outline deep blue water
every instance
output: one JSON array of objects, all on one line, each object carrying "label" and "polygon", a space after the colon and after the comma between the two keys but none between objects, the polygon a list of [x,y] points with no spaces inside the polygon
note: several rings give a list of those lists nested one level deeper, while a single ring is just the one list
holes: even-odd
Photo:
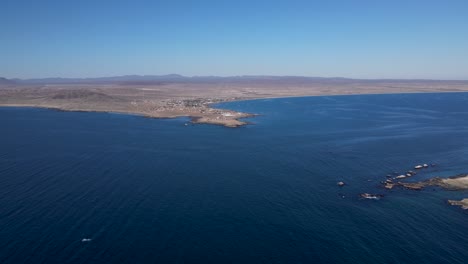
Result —
[{"label": "deep blue water", "polygon": [[[378,183],[389,173],[405,171],[420,163],[436,163],[437,166],[415,176],[412,180],[420,180],[437,175],[448,176],[468,171],[468,93],[446,94],[335,96],[246,101],[222,104],[222,107],[262,114],[249,120],[255,124],[236,129],[210,125],[183,126],[187,119],[159,120],[121,114],[64,112],[29,108],[0,108],[0,263],[450,263],[468,263],[468,212],[446,204],[446,200],[468,197],[468,192],[453,192],[430,188],[422,191],[383,190]],[[381,193],[386,196],[378,201],[360,200],[357,195],[362,192]],[[335,184],[342,180],[348,184],[342,189]],[[80,242],[84,238],[91,238],[91,242]]]}]

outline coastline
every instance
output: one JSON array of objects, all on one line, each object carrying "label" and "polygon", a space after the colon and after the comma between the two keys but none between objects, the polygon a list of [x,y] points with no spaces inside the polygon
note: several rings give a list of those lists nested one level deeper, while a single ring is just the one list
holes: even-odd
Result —
[{"label": "coastline", "polygon": [[[267,96],[251,97],[215,98],[209,99],[209,103],[205,103],[189,108],[182,108],[176,109],[172,108],[166,111],[145,111],[137,108],[131,109],[119,110],[120,107],[94,107],[90,106],[82,107],[74,107],[63,102],[62,105],[54,105],[46,102],[38,104],[30,103],[6,103],[0,102],[0,107],[27,107],[48,109],[60,111],[81,112],[92,112],[111,113],[133,115],[149,118],[162,119],[166,119],[184,117],[190,118],[190,122],[194,124],[205,124],[218,125],[230,128],[235,128],[251,124],[251,122],[243,121],[242,119],[255,117],[258,114],[234,111],[223,107],[218,108],[217,105],[226,103],[248,101],[294,98],[316,97],[329,96],[348,96],[371,95],[400,94],[433,94],[456,93],[468,93],[468,91],[432,91],[416,92],[412,91],[406,92],[383,92],[377,93],[333,93],[311,94],[284,96]],[[183,102],[193,100],[191,99],[184,99]]]},{"label": "coastline", "polygon": [[[249,118],[257,116],[257,114],[238,112],[226,109],[219,109],[225,113],[233,113],[232,117],[225,118],[225,116],[212,116],[192,115],[188,114],[166,115],[153,115],[148,113],[132,111],[99,110],[91,109],[70,109],[53,106],[44,105],[22,104],[0,104],[0,107],[35,108],[46,109],[50,110],[68,112],[80,112],[101,113],[120,114],[131,115],[154,119],[169,119],[180,118],[184,117],[189,118],[191,123],[196,124],[204,124],[217,125],[226,127],[231,128],[235,128],[251,124],[251,122],[243,121],[239,119]],[[217,109],[219,108],[210,108],[213,109]],[[230,102],[235,102],[233,101],[227,101]]]}]

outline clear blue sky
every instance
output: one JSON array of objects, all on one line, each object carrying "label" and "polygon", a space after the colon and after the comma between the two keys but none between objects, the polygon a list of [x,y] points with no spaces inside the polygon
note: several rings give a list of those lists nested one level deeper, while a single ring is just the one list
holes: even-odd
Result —
[{"label": "clear blue sky", "polygon": [[54,77],[89,77],[134,74],[160,74],[177,73],[185,75],[278,75],[335,76],[359,78],[401,78],[468,79],[468,0],[417,1],[413,0],[273,1],[238,0],[184,1],[173,0],[163,1],[100,1],[2,0],[0,14],[0,75],[9,78]]}]

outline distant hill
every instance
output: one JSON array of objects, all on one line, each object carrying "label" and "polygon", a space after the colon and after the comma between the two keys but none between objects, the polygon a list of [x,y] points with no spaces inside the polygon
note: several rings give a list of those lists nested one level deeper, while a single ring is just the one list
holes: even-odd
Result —
[{"label": "distant hill", "polygon": [[[222,83],[227,84],[231,83],[246,84],[287,84],[296,85],[319,84],[346,84],[358,82],[361,83],[411,83],[415,82],[420,83],[460,83],[467,84],[468,81],[434,80],[408,79],[354,79],[338,77],[316,77],[294,76],[278,76],[256,75],[232,76],[225,77],[217,76],[194,76],[190,77],[177,74],[169,74],[167,75],[129,75],[108,77],[86,78],[59,78],[25,79],[15,79],[16,83],[21,84],[108,84],[131,85],[158,85],[170,83]],[[12,81],[2,78],[6,81]]]},{"label": "distant hill", "polygon": [[169,82],[179,82],[185,80],[190,77],[185,77],[181,75],[173,74],[167,75],[131,75],[117,76],[107,77],[85,78],[59,78],[61,77],[53,78],[27,79],[18,80],[19,83],[28,84],[88,84],[86,83],[93,84],[118,83],[149,82],[162,82],[160,81]]},{"label": "distant hill", "polygon": [[132,85],[158,85],[170,83],[218,83],[231,84],[235,83],[240,84],[280,84],[285,83],[290,84],[327,83],[340,83],[353,81],[353,79],[341,78],[306,77],[298,76],[231,76],[227,77],[215,76],[195,76],[189,77],[176,74],[170,74],[168,75],[129,75],[108,77],[86,78],[52,78],[15,80],[21,84],[109,84]]},{"label": "distant hill", "polygon": [[15,82],[11,80],[7,79],[3,77],[0,77],[0,85],[8,85],[15,84]]}]

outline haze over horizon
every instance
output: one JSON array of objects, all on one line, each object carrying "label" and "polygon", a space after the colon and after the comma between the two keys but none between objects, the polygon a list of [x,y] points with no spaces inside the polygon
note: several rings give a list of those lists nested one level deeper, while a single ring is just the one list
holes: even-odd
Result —
[{"label": "haze over horizon", "polygon": [[25,79],[54,77],[71,78],[87,78],[136,74],[143,75],[162,75],[175,73],[187,76],[230,76],[253,75],[339,77],[370,79],[425,79],[468,80],[468,29],[468,3],[464,1],[393,1],[389,2],[363,1],[328,1],[321,2],[301,1],[291,1],[279,3],[267,1],[134,1],[83,1],[71,3],[47,0],[42,2],[28,1],[11,1],[4,3],[0,24],[3,39],[0,43],[0,77]]},{"label": "haze over horizon", "polygon": [[191,75],[193,76],[182,75],[174,73],[160,75],[154,74],[141,75],[137,74],[130,74],[110,76],[78,77],[68,77],[54,76],[31,78],[6,78],[0,75],[0,79],[4,79],[8,81],[17,81],[20,83],[45,83],[49,80],[56,81],[61,81],[59,80],[68,81],[79,80],[83,81],[90,80],[100,80],[105,82],[110,81],[159,81],[157,80],[165,81],[172,80],[170,81],[185,80],[232,80],[230,81],[239,80],[250,80],[248,79],[257,80],[267,79],[276,80],[292,80],[296,79],[319,80],[327,80],[331,81],[336,80],[376,81],[443,81],[468,82],[468,79],[440,79],[418,78],[352,78],[337,76],[324,77],[322,76],[312,76],[290,75],[223,75],[225,76],[217,75]]}]

